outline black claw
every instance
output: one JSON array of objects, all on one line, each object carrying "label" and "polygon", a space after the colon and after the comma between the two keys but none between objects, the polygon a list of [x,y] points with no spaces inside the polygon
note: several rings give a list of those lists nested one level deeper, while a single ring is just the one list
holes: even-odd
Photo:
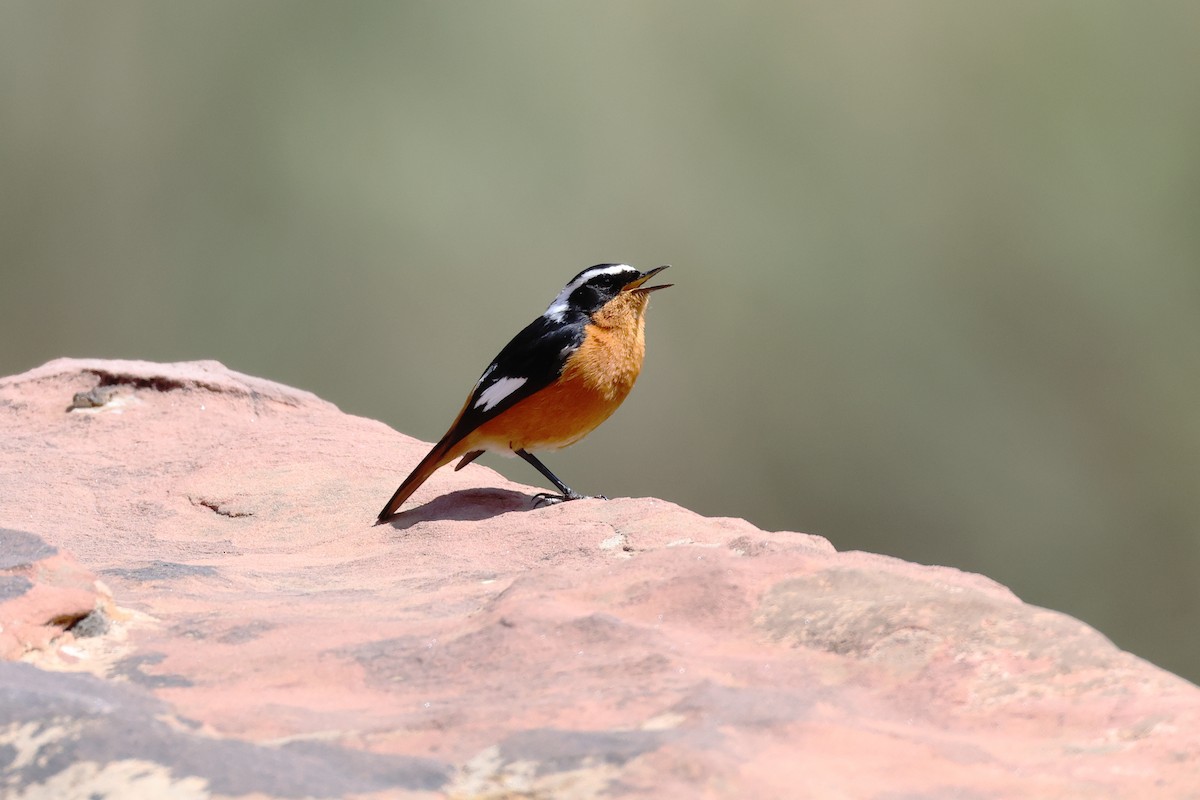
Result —
[{"label": "black claw", "polygon": [[540,493],[536,495],[532,498],[532,504],[534,508],[546,507],[574,500],[595,499],[608,500],[607,496],[601,495],[590,496],[580,494],[572,491],[568,494]]},{"label": "black claw", "polygon": [[539,493],[533,497],[533,507],[537,508],[547,506],[556,505],[565,502],[581,499],[586,499],[586,496],[577,493],[571,492],[562,494],[548,493]]},{"label": "black claw", "polygon": [[608,500],[606,496],[601,495],[591,496],[579,494],[564,483],[547,468],[535,457],[522,449],[513,451],[533,466],[559,489],[560,494],[550,493],[539,493],[533,497],[533,507],[537,507],[553,505],[567,501],[583,499],[599,499]]}]

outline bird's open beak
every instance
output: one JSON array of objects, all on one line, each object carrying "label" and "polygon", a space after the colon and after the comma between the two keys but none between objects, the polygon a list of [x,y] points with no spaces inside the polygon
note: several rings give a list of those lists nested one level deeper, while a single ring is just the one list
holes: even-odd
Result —
[{"label": "bird's open beak", "polygon": [[649,270],[625,286],[622,291],[635,291],[641,294],[647,294],[651,292],[673,286],[673,284],[666,284],[646,287],[644,285],[648,280],[658,273],[668,268],[671,265],[665,265]]}]

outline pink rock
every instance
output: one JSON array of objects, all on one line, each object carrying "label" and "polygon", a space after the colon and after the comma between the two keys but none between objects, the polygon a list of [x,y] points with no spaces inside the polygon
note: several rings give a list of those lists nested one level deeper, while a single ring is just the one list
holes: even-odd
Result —
[{"label": "pink rock", "polygon": [[111,665],[106,679],[0,663],[0,750],[17,736],[28,755],[0,786],[47,790],[69,785],[81,798],[105,780],[158,781],[168,790],[268,796],[462,796],[790,798],[871,797],[1182,797],[1200,788],[1200,689],[1117,648],[1088,626],[1061,614],[1029,606],[984,577],[862,553],[839,553],[818,536],[760,531],[742,520],[707,518],[654,498],[582,501],[532,511],[532,491],[478,465],[436,473],[393,524],[373,527],[374,513],[429,445],[339,410],[311,394],[235,373],[213,362],[171,364],[63,359],[0,382],[0,526],[27,531],[74,555],[112,588],[116,604],[148,616],[128,627],[133,654]]},{"label": "pink rock", "polygon": [[107,591],[94,575],[80,566],[70,554],[60,552],[37,536],[26,532],[0,528],[0,659],[17,659],[33,651],[46,651],[57,645],[69,643],[74,639],[71,630],[90,615],[102,618],[111,599]]}]

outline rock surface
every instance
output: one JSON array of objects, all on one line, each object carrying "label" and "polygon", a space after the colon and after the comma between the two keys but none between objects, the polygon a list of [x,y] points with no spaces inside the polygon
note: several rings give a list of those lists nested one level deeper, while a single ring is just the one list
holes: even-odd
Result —
[{"label": "rock surface", "polygon": [[1200,689],[1116,648],[1088,626],[1061,614],[1029,606],[984,577],[862,553],[840,553],[818,536],[760,531],[742,520],[704,518],[660,499],[584,501],[530,511],[530,491],[479,465],[436,473],[393,524],[373,527],[373,516],[427,445],[338,409],[310,394],[230,371],[213,362],[171,364],[63,359],[0,383],[0,679],[0,795],[7,798],[395,797],[508,798],[1108,798],[1200,796]]}]

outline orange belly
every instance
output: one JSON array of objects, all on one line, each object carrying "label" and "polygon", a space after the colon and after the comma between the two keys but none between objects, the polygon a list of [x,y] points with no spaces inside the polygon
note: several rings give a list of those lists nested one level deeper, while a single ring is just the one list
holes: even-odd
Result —
[{"label": "orange belly", "polygon": [[572,355],[558,381],[515,405],[470,433],[454,451],[461,452],[476,450],[527,450],[532,451],[563,448],[580,440],[612,415],[630,392],[640,371],[644,354],[644,341],[640,316],[630,335],[620,336],[606,329],[590,326],[584,345]]},{"label": "orange belly", "polygon": [[579,380],[563,379],[517,404],[510,409],[474,430],[456,450],[527,450],[532,451],[563,448],[580,440],[603,422],[619,407],[631,387],[607,397]]}]

